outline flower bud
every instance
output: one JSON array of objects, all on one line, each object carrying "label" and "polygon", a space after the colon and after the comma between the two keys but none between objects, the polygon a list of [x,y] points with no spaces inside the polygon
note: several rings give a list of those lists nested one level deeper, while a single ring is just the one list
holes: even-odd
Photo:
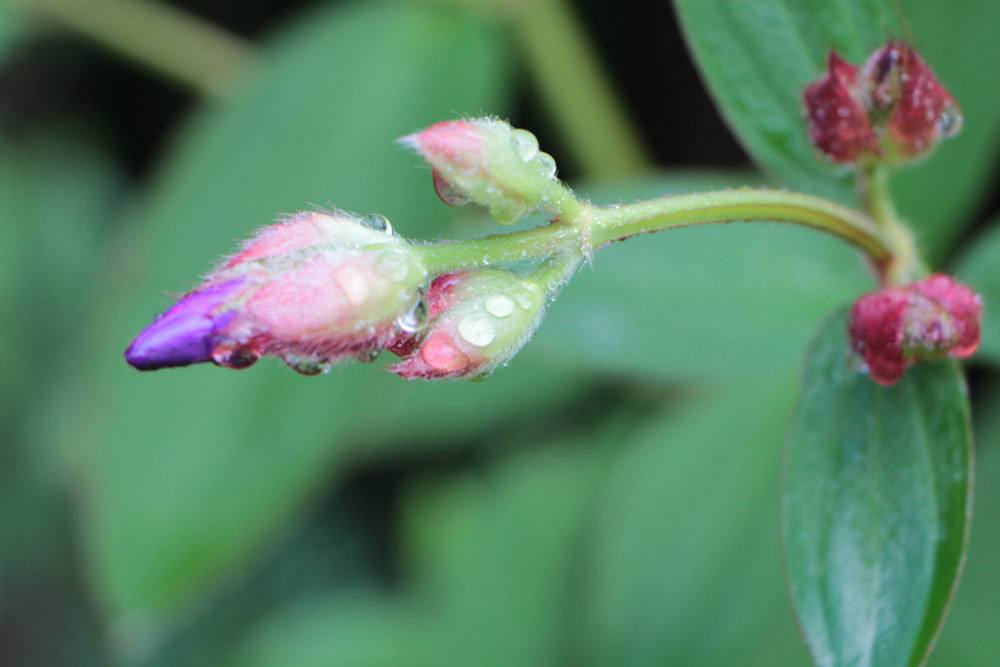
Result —
[{"label": "flower bud", "polygon": [[962,119],[958,106],[917,52],[903,42],[892,41],[875,51],[861,69],[845,61],[835,52],[830,52],[825,75],[806,87],[803,95],[807,113],[809,137],[816,148],[832,161],[847,164],[868,160],[898,162],[915,158],[933,147],[941,138],[953,136],[960,131]]},{"label": "flower bud", "polygon": [[804,95],[808,118],[808,131],[811,142],[832,161],[840,163],[853,163],[865,155],[878,155],[879,149],[877,140],[868,118],[868,114],[857,97],[857,67],[845,61],[835,52],[829,52],[827,72],[822,78],[806,87]]},{"label": "flower bud", "polygon": [[969,288],[946,275],[936,274],[908,286],[887,288],[861,297],[852,308],[849,330],[853,348],[862,357],[873,380],[880,384],[891,385],[901,378],[907,366],[918,360],[946,355],[955,358],[967,358],[975,352],[979,344],[983,300]]},{"label": "flower bud", "polygon": [[918,156],[934,146],[940,139],[958,134],[962,124],[961,113],[954,99],[915,50],[903,42],[893,40],[874,52],[864,66],[862,77],[864,88],[869,100],[870,112],[873,117],[883,119],[882,145],[887,157],[904,160]]},{"label": "flower bud", "polygon": [[550,155],[539,151],[538,141],[533,134],[525,130],[512,128],[507,122],[492,118],[439,122],[419,132],[403,137],[400,141],[418,152],[431,166],[435,190],[444,202],[450,205],[461,205],[471,201],[488,208],[494,219],[503,224],[512,224],[528,213],[553,201],[563,193],[556,176],[556,163]]},{"label": "flower bud", "polygon": [[389,369],[406,379],[419,378],[429,379],[479,377],[485,375],[514,356],[532,336],[542,317],[546,298],[544,290],[530,280],[510,272],[495,270],[478,271],[444,274],[434,280],[426,297],[431,321],[426,333],[398,347],[405,359]]},{"label": "flower bud", "polygon": [[367,360],[394,339],[419,301],[419,289],[426,279],[426,271],[409,245],[394,234],[382,216],[358,218],[342,213],[300,213],[263,230],[196,288],[141,332],[126,352],[126,360],[141,371],[208,361],[232,368],[247,367],[263,355],[277,355],[299,372],[313,375],[348,355]]}]

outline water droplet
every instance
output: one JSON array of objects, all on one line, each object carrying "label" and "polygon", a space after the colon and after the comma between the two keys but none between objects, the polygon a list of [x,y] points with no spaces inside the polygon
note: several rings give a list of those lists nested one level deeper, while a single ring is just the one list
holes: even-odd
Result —
[{"label": "water droplet", "polygon": [[388,235],[392,235],[394,231],[389,221],[385,216],[378,214],[369,214],[360,219],[360,224],[370,229],[386,233]]},{"label": "water droplet", "polygon": [[354,355],[354,358],[358,361],[364,363],[369,363],[374,361],[378,358],[380,350],[375,349],[373,350],[364,350],[359,352]]},{"label": "water droplet", "polygon": [[460,320],[458,327],[458,331],[461,337],[469,343],[478,347],[484,347],[493,341],[496,334],[494,326],[490,319],[481,315],[473,315]]},{"label": "water droplet", "polygon": [[404,333],[413,333],[419,330],[425,322],[427,317],[427,305],[422,299],[417,301],[409,311],[396,320],[396,324]]},{"label": "water droplet", "polygon": [[525,310],[533,309],[537,302],[537,297],[529,288],[525,287],[515,291],[514,297],[520,307]]},{"label": "water droplet", "polygon": [[938,128],[943,137],[951,137],[956,135],[960,132],[963,122],[963,117],[960,110],[956,107],[952,105],[944,108],[941,113],[938,119]]},{"label": "water droplet", "polygon": [[511,134],[511,141],[515,151],[520,159],[527,162],[535,158],[539,151],[539,145],[537,139],[534,134],[529,131],[521,129],[514,129]]},{"label": "water droplet", "polygon": [[376,261],[376,269],[382,274],[392,280],[397,281],[403,281],[407,276],[409,269],[407,258],[404,253],[394,251],[386,253]]},{"label": "water droplet", "polygon": [[220,366],[232,369],[242,369],[250,367],[259,360],[260,355],[248,348],[242,347],[234,347],[227,345],[221,345],[212,350],[212,359],[214,363]]},{"label": "water droplet", "polygon": [[454,188],[438,170],[432,170],[433,185],[435,192],[444,203],[451,206],[462,206],[469,203],[470,200],[468,196]]},{"label": "water droplet", "polygon": [[508,296],[499,294],[487,297],[485,304],[486,311],[495,317],[500,318],[508,317],[514,311],[514,303]]},{"label": "water droplet", "polygon": [[541,173],[546,177],[550,178],[554,178],[557,172],[556,162],[552,156],[545,152],[541,152],[536,156],[536,161],[540,168]]}]

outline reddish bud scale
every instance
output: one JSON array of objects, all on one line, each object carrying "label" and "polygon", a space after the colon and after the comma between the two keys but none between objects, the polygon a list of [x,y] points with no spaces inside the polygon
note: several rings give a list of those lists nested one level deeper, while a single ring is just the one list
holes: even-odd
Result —
[{"label": "reddish bud scale", "polygon": [[858,68],[840,58],[836,52],[830,52],[827,73],[819,80],[807,86],[804,92],[804,101],[807,109],[809,137],[813,144],[835,163],[853,163],[866,154],[879,155],[878,141],[869,121],[867,112],[855,97]]},{"label": "reddish bud scale", "polygon": [[908,365],[921,359],[946,354],[954,358],[966,358],[975,352],[979,345],[982,299],[966,286],[945,275],[937,274],[907,286],[887,288],[861,297],[853,306],[848,328],[853,348],[864,360],[873,380],[882,385],[892,385],[902,377]]}]

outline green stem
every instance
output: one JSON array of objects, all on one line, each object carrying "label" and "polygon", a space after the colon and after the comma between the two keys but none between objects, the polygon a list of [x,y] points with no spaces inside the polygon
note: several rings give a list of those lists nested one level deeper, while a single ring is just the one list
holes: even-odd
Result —
[{"label": "green stem", "polygon": [[601,65],[595,57],[582,26],[563,0],[536,0],[522,3],[514,15],[514,28],[528,68],[535,81],[538,94],[560,127],[579,166],[591,177],[618,176],[638,171],[649,162],[647,153],[631,125]]},{"label": "green stem", "polygon": [[80,34],[109,49],[161,73],[206,95],[222,96],[228,93],[253,60],[252,48],[247,42],[207,23],[172,7],[147,0],[15,0],[27,9]]},{"label": "green stem", "polygon": [[875,222],[880,234],[892,251],[893,258],[883,271],[883,282],[889,285],[903,284],[912,280],[920,274],[925,272],[912,235],[908,228],[898,217],[891,195],[889,184],[889,171],[885,166],[878,164],[870,164],[858,170],[858,186],[859,198],[864,208]]},{"label": "green stem", "polygon": [[425,262],[432,273],[440,273],[459,268],[540,260],[564,254],[586,255],[592,249],[634,236],[684,226],[738,222],[769,221],[805,226],[836,236],[865,252],[876,266],[883,267],[892,260],[892,253],[869,218],[861,213],[814,196],[777,190],[747,188],[667,197],[632,204],[606,207],[582,206],[579,217],[572,220],[561,219],[543,227],[469,241],[440,243],[421,247]]}]

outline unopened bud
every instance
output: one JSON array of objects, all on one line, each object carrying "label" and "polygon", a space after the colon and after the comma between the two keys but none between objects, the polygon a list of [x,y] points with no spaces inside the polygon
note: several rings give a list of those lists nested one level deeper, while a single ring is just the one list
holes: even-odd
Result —
[{"label": "unopened bud", "polygon": [[446,274],[435,279],[427,295],[430,322],[426,332],[400,348],[407,356],[390,370],[405,378],[431,379],[476,377],[485,375],[514,356],[532,336],[542,317],[546,298],[543,289],[531,281],[511,272],[495,270],[479,270],[467,272]]},{"label": "unopened bud", "polygon": [[264,355],[276,355],[301,373],[312,374],[347,356],[369,359],[396,337],[401,322],[419,301],[419,289],[426,279],[426,271],[409,244],[395,235],[382,216],[359,218],[347,214],[299,213],[278,224],[265,228],[204,282],[146,328],[126,351],[126,361],[142,371],[209,361],[232,368],[245,368]]},{"label": "unopened bud", "polygon": [[849,330],[853,348],[862,357],[873,380],[880,384],[891,385],[900,379],[909,365],[917,361],[946,355],[955,358],[967,358],[975,352],[979,344],[983,300],[969,288],[946,275],[937,274],[903,287],[886,288],[860,297],[852,308]]},{"label": "unopened bud", "polygon": [[919,156],[935,146],[940,139],[956,135],[961,129],[962,117],[956,102],[913,48],[902,42],[891,41],[874,52],[861,69],[831,51],[824,76],[807,86],[804,93],[810,139],[816,148],[833,162],[844,163],[878,160],[892,163],[908,160]]},{"label": "unopened bud", "polygon": [[550,155],[539,150],[538,142],[533,134],[525,130],[512,128],[507,122],[492,118],[439,122],[419,132],[403,137],[400,141],[418,152],[431,166],[435,190],[444,202],[450,205],[461,205],[471,201],[488,208],[494,219],[503,224],[514,223],[528,213],[553,202],[564,191],[556,178],[556,163]]}]

